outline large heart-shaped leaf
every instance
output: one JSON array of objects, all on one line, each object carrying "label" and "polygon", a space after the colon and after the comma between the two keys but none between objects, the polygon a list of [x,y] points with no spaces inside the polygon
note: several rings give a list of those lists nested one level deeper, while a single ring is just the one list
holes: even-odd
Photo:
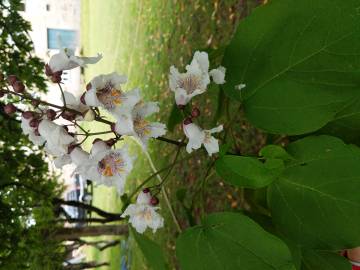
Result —
[{"label": "large heart-shaped leaf", "polygon": [[234,269],[251,270],[255,269],[268,270],[295,270],[290,253],[287,247],[281,240],[265,231],[257,224],[249,218],[241,214],[235,213],[219,213],[208,216],[204,221],[204,225],[191,228],[181,234],[176,243],[176,250],[180,265],[182,270],[203,270],[208,269],[215,270]]},{"label": "large heart-shaped leaf", "polygon": [[264,187],[270,184],[282,170],[284,166],[283,160],[279,159],[270,159],[265,163],[260,162],[258,159],[250,157],[239,156],[229,155],[225,155],[217,160],[215,165],[217,173],[226,181],[236,186],[242,187],[253,188],[259,188]]},{"label": "large heart-shaped leaf", "polygon": [[[247,118],[256,126],[273,133],[300,134],[311,132],[319,129],[331,121],[343,116],[342,110],[347,110],[360,99],[360,12],[358,0],[278,0],[274,0],[263,6],[256,9],[250,16],[240,23],[235,36],[225,54],[223,64],[227,69],[227,82],[225,88],[229,96],[243,101]],[[240,91],[235,89],[235,85],[245,83],[247,87]],[[360,106],[357,106],[355,113],[360,114]]]},{"label": "large heart-shaped leaf", "polygon": [[328,136],[320,136],[316,137],[309,137],[290,144],[286,151],[295,159],[291,161],[278,179],[269,186],[269,203],[274,223],[284,235],[299,245],[313,248],[338,250],[353,247],[360,245],[360,198],[359,194],[360,186],[360,149],[356,146],[344,144],[340,139]]}]

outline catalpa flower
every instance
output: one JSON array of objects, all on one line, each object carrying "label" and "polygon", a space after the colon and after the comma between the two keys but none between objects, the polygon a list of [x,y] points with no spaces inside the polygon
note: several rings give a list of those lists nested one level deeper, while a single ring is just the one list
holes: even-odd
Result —
[{"label": "catalpa flower", "polygon": [[76,115],[76,120],[81,120],[90,121],[94,120],[95,115],[93,111],[91,110],[89,106],[85,105],[81,102],[81,97],[77,96],[70,92],[66,91],[63,91],[64,95],[65,101],[63,101],[67,108],[69,108],[77,111],[82,113],[82,115]]},{"label": "catalpa flower", "polygon": [[186,136],[189,140],[186,149],[188,153],[191,153],[193,149],[199,149],[203,144],[209,155],[210,156],[214,153],[220,152],[219,151],[219,149],[218,140],[213,137],[212,134],[215,133],[221,132],[223,130],[223,126],[221,125],[215,128],[208,130],[204,130],[200,128],[200,127],[193,123],[183,123],[183,129]]},{"label": "catalpa flower", "polygon": [[87,173],[86,177],[94,181],[99,184],[102,184],[108,186],[115,186],[119,194],[122,195],[124,192],[124,187],[127,175],[129,174],[132,169],[133,165],[133,159],[129,156],[127,148],[117,149],[113,150],[107,145],[103,141],[99,140],[94,143],[92,148],[90,156],[90,163],[91,165]]},{"label": "catalpa flower", "polygon": [[221,67],[214,69],[209,72],[209,64],[208,55],[206,52],[202,52],[196,51],[192,60],[190,64],[186,66],[186,73],[180,73],[176,67],[172,66],[170,68],[169,82],[170,88],[175,94],[176,105],[186,105],[190,101],[192,97],[204,93],[207,89],[208,85],[210,82],[210,75],[216,84],[221,84],[225,83],[225,68]]},{"label": "catalpa flower", "polygon": [[54,161],[55,166],[59,168],[67,164],[71,163],[71,159],[68,153],[68,149],[69,145],[75,141],[75,138],[69,135],[67,131],[63,127],[52,122],[44,118],[39,124],[38,130],[41,136],[46,140],[45,149],[47,153],[56,157]]},{"label": "catalpa flower", "polygon": [[21,121],[21,127],[25,135],[28,135],[29,140],[34,144],[37,145],[41,145],[45,143],[45,139],[39,134],[36,133],[36,129],[30,126],[30,121],[34,118],[26,119],[22,116]]},{"label": "catalpa flower", "polygon": [[62,49],[56,54],[51,57],[48,64],[50,69],[52,73],[55,73],[60,71],[73,69],[80,66],[85,68],[87,64],[94,64],[98,62],[102,57],[102,56],[103,55],[99,54],[95,57],[83,57],[75,56],[73,50],[67,48],[63,48],[65,49]]},{"label": "catalpa flower", "polygon": [[166,132],[166,127],[164,124],[157,122],[151,122],[145,118],[159,111],[159,105],[155,102],[148,102],[146,103],[142,102],[138,102],[129,113],[124,113],[117,116],[117,121],[114,128],[115,132],[121,135],[126,135],[133,136],[146,148],[149,138],[156,138],[165,134]]},{"label": "catalpa flower", "polygon": [[164,220],[162,216],[155,211],[160,207],[156,207],[151,204],[151,197],[150,192],[146,192],[146,193],[142,191],[138,196],[135,204],[130,204],[121,216],[122,217],[129,216],[129,221],[138,233],[144,233],[148,226],[150,228],[155,232],[158,229],[164,226]]},{"label": "catalpa flower", "polygon": [[89,84],[89,88],[85,95],[85,103],[89,106],[100,107],[100,106],[106,109],[114,114],[120,113],[124,111],[130,110],[140,99],[140,90],[136,89],[126,92],[122,91],[121,84],[127,83],[127,77],[124,75],[120,75],[115,72],[113,73],[104,75],[100,75],[94,78]]}]

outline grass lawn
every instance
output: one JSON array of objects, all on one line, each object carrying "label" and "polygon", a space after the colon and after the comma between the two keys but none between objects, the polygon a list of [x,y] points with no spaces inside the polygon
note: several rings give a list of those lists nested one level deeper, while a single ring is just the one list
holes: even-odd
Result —
[{"label": "grass lawn", "polygon": [[[116,71],[128,75],[129,81],[125,88],[141,87],[145,101],[159,101],[161,111],[153,118],[166,123],[173,104],[173,96],[168,87],[168,72],[171,65],[183,68],[190,60],[195,50],[221,47],[229,40],[239,18],[248,12],[254,6],[256,1],[224,0],[196,0],[192,1],[172,0],[90,0],[82,0],[82,18],[81,39],[83,54],[89,56],[99,52],[103,53],[103,59],[96,65],[89,66],[85,71],[85,81],[89,81],[95,75]],[[170,175],[167,187],[171,202],[177,213],[181,225],[184,229],[189,223],[183,203],[177,199],[176,190],[186,185],[187,189],[182,193],[186,196],[199,193],[203,196],[190,205],[196,220],[202,211],[209,212],[219,209],[234,208],[236,194],[227,194],[225,185],[217,179],[212,169],[213,160],[206,157],[202,151],[198,151],[192,158],[177,165]],[[223,118],[215,117],[218,106],[219,89],[213,89],[194,102],[201,108],[203,117],[201,124],[206,128],[210,128]],[[176,230],[165,204],[161,205],[166,225],[156,236],[149,235],[164,247],[164,251],[170,258],[174,258],[174,241]],[[128,179],[128,191],[134,190],[138,184],[152,173],[147,160],[137,146],[132,144],[132,151],[139,156],[136,163],[136,167]],[[149,152],[158,170],[167,165],[173,158],[176,147],[154,140],[149,146]],[[94,204],[108,211],[121,211],[121,202],[114,190],[103,187],[95,188]],[[100,253],[91,248],[86,249],[88,260],[109,261],[112,265],[101,269],[120,269],[121,247],[115,247]],[[147,269],[146,264],[139,250],[132,247],[131,269]],[[226,194],[218,203],[205,200],[207,192]],[[182,139],[181,127],[177,127],[174,132],[168,132],[167,137],[175,139]],[[233,137],[234,142],[241,142],[242,138]],[[99,125],[93,128],[103,131],[104,127]],[[168,262],[173,268],[176,263],[172,260]],[[236,112],[228,112],[227,117],[231,117]],[[188,156],[182,151],[180,158]],[[246,136],[257,135],[247,132]]]}]

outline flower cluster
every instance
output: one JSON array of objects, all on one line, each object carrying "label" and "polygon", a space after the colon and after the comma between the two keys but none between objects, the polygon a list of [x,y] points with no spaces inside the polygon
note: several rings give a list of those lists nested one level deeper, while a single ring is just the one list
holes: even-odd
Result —
[{"label": "flower cluster", "polygon": [[[221,66],[215,69],[209,70],[210,65],[207,53],[196,51],[190,64],[186,66],[186,73],[181,73],[173,66],[170,67],[169,83],[171,91],[173,91],[175,95],[175,101],[180,109],[184,109],[186,104],[188,104],[193,97],[206,92],[207,88],[210,83],[210,77],[215,84],[225,84],[225,75],[226,69]],[[183,121],[183,129],[188,141],[186,148],[187,152],[191,153],[193,149],[198,149],[203,145],[210,156],[215,153],[219,152],[219,147],[218,140],[214,138],[211,134],[223,131],[223,126],[221,125],[215,128],[208,130],[204,130],[192,121],[200,115],[200,111],[195,107],[192,111],[190,116]]]}]

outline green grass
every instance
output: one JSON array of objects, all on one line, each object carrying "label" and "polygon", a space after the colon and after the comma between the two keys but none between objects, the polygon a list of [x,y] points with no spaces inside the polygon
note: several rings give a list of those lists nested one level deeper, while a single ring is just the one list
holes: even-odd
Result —
[{"label": "green grass", "polygon": [[[128,75],[129,81],[126,85],[125,90],[140,86],[145,100],[159,101],[160,113],[153,118],[166,123],[173,104],[173,96],[168,87],[168,72],[171,65],[183,68],[190,60],[194,51],[198,49],[217,48],[224,46],[231,36],[238,20],[255,1],[248,1],[228,0],[218,1],[200,0],[192,1],[170,0],[108,0],[104,1],[96,0],[82,0],[82,24],[81,31],[82,53],[87,56],[95,55],[98,51],[103,53],[103,58],[98,64],[89,66],[85,71],[84,78],[87,83],[95,75],[116,71]],[[205,157],[200,150],[191,160],[185,161],[175,168],[168,183],[168,190],[172,204],[175,208],[182,226],[187,226],[188,222],[182,205],[176,198],[176,190],[183,187],[185,182],[188,189],[186,196],[199,193],[199,179],[203,179],[208,167],[212,160]],[[161,206],[165,221],[165,228],[155,235],[148,234],[153,238],[163,247],[170,260],[170,265],[175,265],[174,258],[174,242],[176,230],[165,205],[162,202]],[[215,116],[218,100],[218,89],[209,89],[207,94],[195,100],[195,104],[202,108],[202,117],[201,124],[206,128],[210,128],[217,122]],[[132,174],[128,178],[127,190],[131,191],[144,179],[152,173],[147,161],[137,146],[133,144],[131,148],[133,152],[139,156]],[[108,211],[119,212],[121,208],[121,202],[113,189],[97,187],[94,194],[94,204]],[[166,166],[173,157],[175,148],[159,141],[154,141],[149,144],[149,151],[158,169]],[[101,269],[120,269],[120,247],[115,247],[101,253],[91,248],[87,248],[87,258],[100,261],[110,261],[111,267]],[[132,248],[132,269],[139,270],[148,268],[138,248]],[[231,206],[226,201],[219,204],[205,205],[206,210],[223,209]],[[167,133],[167,137],[179,139],[183,136],[179,126],[174,133]],[[207,180],[209,190],[219,189],[218,183],[214,184],[211,180],[214,176]],[[195,203],[194,212],[200,212],[203,205]],[[97,125],[90,128],[103,131],[105,126]],[[91,141],[87,141],[87,147],[91,146]],[[181,157],[187,157],[182,152]]]}]

